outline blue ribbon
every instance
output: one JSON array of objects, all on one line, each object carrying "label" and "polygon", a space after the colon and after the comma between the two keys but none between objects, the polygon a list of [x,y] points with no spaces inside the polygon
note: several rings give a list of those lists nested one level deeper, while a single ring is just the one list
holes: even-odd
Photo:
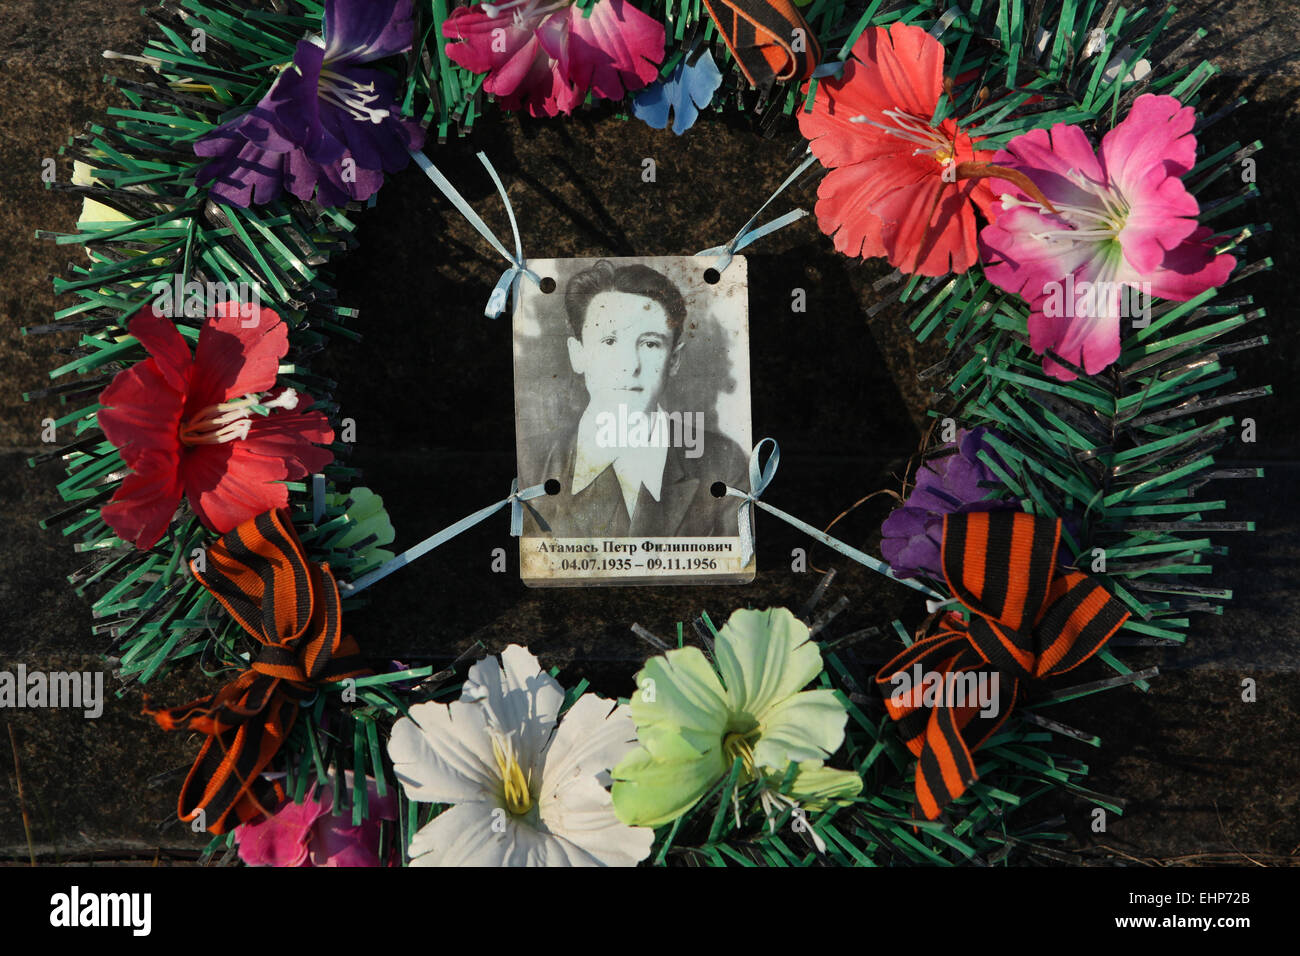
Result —
[{"label": "blue ribbon", "polygon": [[512,256],[459,192],[420,150],[411,150],[410,155],[434,184],[471,225],[511,264],[496,283],[483,314],[490,318],[499,317],[514,289],[514,284],[522,274],[536,283],[540,283],[540,277],[526,266],[516,219],[505,189],[496,171],[484,153],[480,152],[476,154],[494,183],[504,204],[514,238],[515,252]]},{"label": "blue ribbon", "polygon": [[735,253],[755,241],[808,215],[807,211],[800,208],[791,211],[784,215],[757,228],[752,228],[763,211],[772,202],[816,161],[816,157],[810,152],[805,159],[772,194],[726,245],[712,247],[695,254],[699,256],[717,255],[722,257],[715,267],[720,273],[728,267]]},{"label": "blue ribbon", "polygon": [[[753,507],[758,506],[845,556],[904,585],[941,601],[947,598],[919,581],[897,577],[888,564],[842,542],[785,512],[760,500],[759,497],[772,481],[779,463],[779,447],[773,438],[764,438],[753,449],[748,466],[751,491],[747,492],[726,486],[726,495],[742,499],[738,518],[742,551],[742,567],[747,566],[754,552]],[[767,442],[772,443],[772,453],[760,469],[760,453]]]},{"label": "blue ribbon", "polygon": [[[749,492],[743,492],[726,485],[726,495],[742,498],[738,513],[739,535],[741,539],[741,567],[747,567],[755,551],[755,537],[753,523],[753,508],[760,496],[774,477],[779,461],[779,447],[773,438],[764,438],[754,447],[749,462]],[[769,441],[772,445],[772,451],[765,465],[760,468],[760,454],[763,447]]]},{"label": "blue ribbon", "polygon": [[458,521],[391,559],[376,569],[364,575],[355,582],[339,582],[340,593],[345,597],[354,595],[379,580],[410,563],[507,506],[511,508],[510,534],[515,537],[521,536],[523,515],[522,502],[546,494],[545,484],[538,484],[521,491],[518,487],[518,479],[513,479],[511,486],[511,493],[507,498],[486,507]]},{"label": "blue ribbon", "polygon": [[958,6],[954,5],[947,10],[935,23],[929,31],[930,35],[939,40],[942,35],[958,18],[965,19],[962,9]]}]

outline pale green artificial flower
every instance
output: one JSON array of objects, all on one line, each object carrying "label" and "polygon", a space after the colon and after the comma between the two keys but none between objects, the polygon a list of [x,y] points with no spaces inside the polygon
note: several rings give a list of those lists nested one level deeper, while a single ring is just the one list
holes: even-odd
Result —
[{"label": "pale green artificial flower", "polygon": [[641,746],[614,767],[612,795],[618,819],[631,825],[660,826],[684,814],[729,772],[737,756],[742,760],[741,784],[764,778],[774,793],[792,760],[800,765],[790,796],[810,795],[812,808],[859,793],[862,780],[854,773],[821,768],[821,762],[842,745],[848,712],[830,689],[801,690],[822,671],[822,657],[806,626],[785,608],[736,611],[718,633],[715,648],[717,672],[697,647],[680,648],[650,659],[638,674],[630,708]]},{"label": "pale green artificial flower", "polygon": [[[823,767],[820,761],[807,761],[797,765],[797,770],[790,787],[790,793],[798,795],[799,800],[779,790],[783,780],[773,776],[766,779],[764,788],[758,794],[771,832],[775,832],[777,819],[789,808],[802,817],[803,811],[823,809],[833,802],[839,802],[857,795],[861,791],[862,781],[857,773]],[[819,853],[826,853],[826,844],[804,817],[799,827],[809,835]]]},{"label": "pale green artificial flower", "polygon": [[[129,217],[113,208],[86,197],[83,201],[82,212],[78,219],[78,231],[88,231],[83,224],[116,226],[118,224],[131,221]],[[87,163],[75,160],[72,181],[74,185],[91,186],[101,181],[94,175],[95,169]]]},{"label": "pale green artificial flower", "polygon": [[[119,230],[123,225],[132,221],[130,217],[111,207],[86,196],[83,200],[82,209],[77,221],[77,229],[79,233],[91,235]],[[91,186],[104,183],[95,174],[97,168],[77,159],[74,163],[72,183],[79,186]],[[87,245],[83,251],[92,262],[108,261],[103,252],[93,250]],[[115,244],[116,251],[129,256],[140,256],[144,254],[139,248],[126,248],[119,244]],[[169,261],[165,256],[151,259],[152,264],[163,265]],[[138,289],[145,284],[142,279],[127,284]],[[128,192],[135,187],[125,187]]]},{"label": "pale green artificial flower", "polygon": [[[856,772],[839,770],[823,766],[820,761],[806,761],[798,764],[796,773],[789,789],[791,794],[797,796],[799,805],[806,810],[822,810],[832,803],[856,796],[862,789],[862,779]],[[783,774],[768,778],[769,788],[772,794],[780,798],[779,788],[784,778]]]}]

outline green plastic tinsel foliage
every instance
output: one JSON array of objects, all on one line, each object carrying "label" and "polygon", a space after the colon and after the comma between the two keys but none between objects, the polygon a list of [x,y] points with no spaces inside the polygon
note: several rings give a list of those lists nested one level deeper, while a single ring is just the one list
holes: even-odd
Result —
[{"label": "green plastic tinsel foliage", "polygon": [[[802,103],[801,83],[778,83],[764,94],[752,90],[721,37],[701,0],[628,0],[635,7],[666,25],[665,52],[659,75],[666,79],[686,56],[707,45],[723,73],[722,85],[715,95],[712,108],[719,112],[730,109],[755,113],[759,129],[768,130],[779,116],[790,116]],[[430,21],[416,30],[425,40],[419,55],[420,70],[410,75],[407,91],[409,101],[420,95],[429,97],[425,118],[441,143],[450,135],[466,135],[492,104],[492,97],[482,91],[484,75],[472,73],[455,64],[447,55],[442,26],[454,8],[473,4],[448,0],[416,1]],[[858,0],[812,0],[799,11],[821,43],[824,58],[844,57],[865,26],[914,21],[936,15],[934,3],[889,3]],[[574,0],[580,8],[588,11],[597,0]],[[627,104],[615,103],[613,109],[626,118]],[[588,96],[585,106],[592,107],[604,102]]]},{"label": "green plastic tinsel foliage", "polygon": [[[214,538],[184,506],[164,539],[144,553],[119,540],[98,514],[125,476],[124,463],[96,425],[97,397],[116,372],[147,356],[125,327],[132,314],[155,297],[151,285],[180,275],[206,289],[208,283],[244,283],[290,326],[290,350],[280,366],[279,383],[311,395],[315,406],[338,422],[333,382],[311,373],[306,360],[335,336],[358,337],[347,325],[356,311],[339,306],[326,263],[331,255],[356,246],[346,214],[289,198],[246,210],[211,202],[193,180],[204,160],[193,153],[193,143],[219,124],[255,104],[291,57],[298,38],[321,29],[321,5],[297,3],[294,14],[217,1],[162,4],[147,11],[161,34],[146,46],[134,77],[105,77],[121,91],[127,105],[108,109],[111,125],[91,125],[61,152],[88,167],[77,185],[53,184],[105,206],[113,213],[83,218],[74,234],[37,233],[60,244],[81,244],[88,256],[55,281],[55,292],[77,300],[54,314],[54,322],[23,333],[76,332],[79,338],[69,361],[49,374],[59,384],[27,394],[28,400],[53,400],[71,409],[55,419],[56,430],[72,429],[72,442],[30,460],[31,465],[59,457],[66,463],[67,478],[57,486],[68,506],[42,523],[60,529],[91,562],[70,578],[80,594],[94,590],[95,633],[107,636],[122,679],[148,681],[174,660],[203,652],[220,665],[237,664],[240,632],[188,572],[187,561]],[[345,490],[355,471],[336,462],[348,446],[335,442],[336,459],[310,497],[303,483],[290,483],[292,515],[313,561],[329,561],[340,578],[353,577],[376,565],[376,547],[393,539],[377,498],[363,488],[350,498]],[[193,345],[204,318],[178,315],[178,330]]]},{"label": "green plastic tinsel foliage", "polygon": [[[1025,823],[1036,801],[1061,790],[1118,815],[1123,813],[1124,801],[1087,789],[1082,782],[1090,769],[1084,761],[1061,754],[1055,742],[1060,735],[1099,748],[1100,739],[1038,715],[1037,710],[1116,686],[1120,681],[1091,682],[1059,690],[1015,711],[1005,727],[976,754],[981,779],[934,823],[914,818],[911,773],[916,760],[900,740],[875,691],[867,688],[875,669],[853,655],[852,644],[875,631],[874,627],[838,640],[819,639],[826,664],[817,686],[834,690],[849,714],[844,745],[827,765],[856,771],[864,780],[863,794],[819,811],[788,808],[769,818],[760,800],[760,784],[740,785],[740,761],[687,814],[659,828],[645,866],[775,866],[996,865],[1010,863],[1014,854],[1054,863],[1073,859],[1052,847],[1069,839],[1062,817],[1042,815]],[[398,787],[398,847],[406,848],[416,832],[448,807],[410,802]],[[717,633],[707,613],[694,622],[706,654],[711,654],[710,636]],[[561,714],[588,689],[584,679],[567,691]],[[446,684],[432,697],[447,700],[459,694],[459,685]],[[792,764],[778,790],[787,793],[796,775]],[[910,641],[900,623],[893,622],[900,637]],[[818,850],[811,831],[821,839],[825,852]],[[677,646],[683,646],[683,628],[679,625]],[[304,773],[311,773],[308,757],[303,756]]]},{"label": "green plastic tinsel foliage", "polygon": [[[1003,728],[976,753],[979,780],[935,822],[913,817],[915,756],[905,747],[873,688],[877,662],[860,661],[851,646],[875,628],[834,641],[817,634],[826,664],[817,685],[835,691],[849,714],[844,745],[826,765],[856,771],[865,781],[862,794],[818,811],[789,808],[770,819],[759,801],[760,785],[739,786],[740,763],[683,817],[658,829],[649,859],[650,865],[761,866],[1001,865],[1011,861],[1013,853],[1055,863],[1073,859],[1052,847],[1069,839],[1062,817],[1031,814],[1033,802],[1062,791],[1119,815],[1125,802],[1084,787],[1088,764],[1059,752],[1060,736],[1099,748],[1100,739],[1040,715],[1039,710],[1148,676],[1154,671],[1059,689],[1015,710]],[[709,653],[708,635],[717,633],[707,614],[695,625]],[[795,778],[792,765],[780,789],[785,794]],[[892,626],[905,643],[912,641],[899,621]],[[810,831],[820,836],[825,852],[818,849]],[[835,610],[819,618],[823,625]]]},{"label": "green plastic tinsel foliage", "polygon": [[[347,214],[290,199],[247,210],[213,204],[194,183],[193,141],[259,100],[301,36],[321,31],[318,3],[275,3],[270,10],[234,2],[167,1],[147,11],[161,29],[133,78],[110,77],[129,105],[109,110],[111,126],[92,125],[63,152],[90,166],[91,185],[53,185],[92,198],[124,218],[80,223],[77,235],[41,234],[89,253],[54,288],[79,300],[27,334],[73,330],[81,336],[69,362],[50,373],[59,383],[26,396],[72,407],[55,425],[73,429],[74,441],[31,462],[64,458],[68,476],[58,487],[69,507],[49,518],[91,562],[71,578],[79,591],[95,591],[96,632],[109,637],[123,677],[147,681],[178,659],[195,655],[222,670],[244,665],[248,642],[187,572],[186,560],[213,537],[183,510],[166,540],[143,554],[117,540],[97,514],[122,480],[123,463],[96,427],[94,399],[116,371],[145,356],[124,327],[159,278],[254,283],[292,329],[281,379],[336,415],[329,381],[311,374],[304,361],[335,335],[357,337],[346,325],[356,314],[335,304],[328,257],[355,246]],[[1025,303],[992,287],[977,267],[964,276],[925,281],[893,275],[881,281],[911,310],[917,337],[944,336],[949,358],[923,373],[950,393],[934,412],[993,427],[1005,438],[988,464],[1028,511],[1067,518],[1066,548],[1082,569],[1101,575],[1135,613],[1113,645],[1183,643],[1192,611],[1220,612],[1228,590],[1187,584],[1187,575],[1211,573],[1209,532],[1252,529],[1252,523],[1204,520],[1226,503],[1195,498],[1209,480],[1257,473],[1216,467],[1212,458],[1234,423],[1216,410],[1269,389],[1225,390],[1235,375],[1222,359],[1267,339],[1224,340],[1263,313],[1235,289],[1153,307],[1151,324],[1127,331],[1121,360],[1104,374],[1065,384],[1045,376],[1027,344]],[[913,761],[888,717],[867,716],[872,669],[828,652],[823,684],[841,693],[851,713],[845,747],[831,764],[856,768],[865,778],[862,797],[807,818],[828,848],[822,857],[788,813],[772,829],[749,791],[730,780],[658,836],[651,861],[718,865],[996,863],[1016,848],[1051,857],[1050,843],[1064,839],[1060,820],[1012,825],[1012,811],[1062,789],[1119,813],[1122,803],[1084,789],[1085,764],[1055,752],[1053,734],[1097,746],[1101,741],[1037,714],[1050,704],[1132,683],[1143,690],[1155,670],[1133,673],[1108,650],[1099,655],[1118,675],[1058,691],[1023,708],[977,755],[981,779],[934,824],[911,818]],[[953,97],[941,99],[934,121],[951,115],[992,148],[1031,128],[1065,121],[1103,135],[1142,92],[1168,93],[1193,106],[1212,67],[1180,63],[1203,30],[1134,83],[1128,72],[1152,53],[1173,8],[1127,10],[1115,0],[979,0],[957,4],[815,1],[802,9],[829,57],[845,57],[864,28],[903,21],[927,28],[945,44]],[[428,666],[324,688],[304,708],[279,760],[292,795],[347,769],[395,787],[378,735],[410,697],[392,686],[429,677]],[[355,577],[383,561],[393,531],[367,489],[345,490],[353,471],[336,463],[313,488],[291,484],[293,519],[313,560],[329,561],[340,578]],[[447,0],[416,1],[417,41],[402,68],[404,111],[445,134],[469,129],[484,106],[481,81],[448,61],[441,35]],[[1244,242],[1266,227],[1218,225],[1253,195],[1253,188],[1213,199],[1208,189],[1259,147],[1258,143],[1204,157],[1187,179],[1223,250],[1241,260],[1229,287],[1271,263],[1245,259]],[[698,0],[642,0],[637,5],[669,26],[664,75],[697,43],[712,43],[719,62],[731,62]],[[812,99],[780,85],[767,98],[748,92],[733,63],[713,107],[761,111],[761,128]],[[399,847],[439,809],[402,802],[394,840]],[[364,787],[336,801],[336,812],[366,817]],[[198,317],[177,321],[184,336],[197,339]]]},{"label": "green plastic tinsel foliage", "polygon": [[[1208,187],[1217,181],[1231,182],[1242,161],[1261,146],[1232,144],[1201,159],[1184,181],[1201,204],[1200,222],[1213,227],[1216,251],[1235,254],[1239,265],[1221,290],[1209,290],[1189,302],[1155,302],[1148,318],[1125,323],[1121,358],[1104,373],[1064,383],[1045,374],[1026,337],[1028,310],[1023,300],[991,286],[979,265],[962,276],[923,280],[894,273],[877,285],[897,287],[877,309],[900,299],[911,307],[911,327],[921,341],[941,334],[950,354],[920,377],[936,379],[949,392],[932,414],[959,417],[967,426],[989,425],[1003,437],[989,439],[1001,462],[986,453],[981,457],[1028,512],[1066,519],[1062,548],[1081,570],[1100,576],[1133,614],[1110,646],[1183,644],[1193,611],[1221,612],[1230,590],[1194,582],[1213,572],[1209,559],[1227,551],[1207,537],[1211,533],[1254,530],[1254,522],[1206,520],[1206,515],[1224,510],[1225,501],[1198,499],[1198,491],[1214,478],[1259,477],[1258,469],[1219,469],[1212,453],[1232,439],[1234,419],[1219,410],[1270,393],[1268,385],[1232,391],[1235,372],[1223,361],[1228,355],[1267,343],[1265,335],[1227,341],[1233,332],[1264,315],[1238,285],[1271,261],[1249,261],[1245,242],[1268,227],[1223,221],[1257,193],[1253,185],[1213,198]],[[981,85],[993,90],[988,102],[961,120],[995,145],[1029,126],[1066,122],[1081,125],[1097,140],[1122,119],[1137,96],[1149,92],[1173,95],[1186,105],[1199,106],[1199,90],[1215,71],[1207,64],[1152,64],[1143,80],[1123,81],[1140,59],[1146,58],[1174,9],[1143,11],[1134,17],[1116,3],[1065,3],[1049,17],[1043,7],[1003,1],[954,20],[942,37],[959,73],[977,34],[999,37],[1000,54],[979,64],[980,80],[954,91],[960,109]],[[1005,111],[1030,92],[1043,98],[1030,111]],[[1098,655],[1122,676],[1129,671],[1108,649]],[[1231,105],[1197,123],[1197,134],[1239,104]],[[1204,34],[1200,30],[1169,58],[1176,58]]]},{"label": "green plastic tinsel foliage", "polygon": [[[1202,205],[1200,221],[1215,228],[1216,252],[1232,252],[1240,262],[1223,290],[1210,290],[1190,302],[1155,303],[1148,325],[1126,329],[1121,359],[1103,374],[1065,383],[1047,376],[1028,344],[1026,304],[990,285],[979,266],[962,276],[925,280],[894,273],[876,285],[895,289],[872,313],[901,300],[912,313],[911,327],[921,341],[942,333],[949,357],[920,375],[946,387],[933,413],[995,428],[1002,437],[982,459],[1028,512],[1067,519],[1062,550],[1078,567],[1105,580],[1134,613],[1109,646],[1183,644],[1194,612],[1221,613],[1229,589],[1186,583],[1213,570],[1208,558],[1225,553],[1207,534],[1255,529],[1253,522],[1205,520],[1227,503],[1196,496],[1213,479],[1259,476],[1258,469],[1217,468],[1212,453],[1229,441],[1235,421],[1218,409],[1270,393],[1268,386],[1229,391],[1235,376],[1224,357],[1268,342],[1265,335],[1225,342],[1228,335],[1264,315],[1236,285],[1272,262],[1247,260],[1245,242],[1268,226],[1222,224],[1224,216],[1258,194],[1252,186],[1213,199],[1206,187],[1227,180],[1260,143],[1204,155],[1185,180]],[[1100,747],[1101,740],[1040,714],[1053,704],[1131,684],[1144,691],[1157,668],[1134,672],[1108,649],[1097,655],[1116,675],[1057,690],[1015,710],[1008,725],[975,754],[981,779],[934,823],[912,819],[914,760],[887,716],[872,721],[860,706],[871,671],[852,671],[830,653],[822,683],[842,693],[851,713],[844,754],[865,779],[862,797],[807,818],[828,848],[821,857],[785,816],[772,832],[734,776],[658,837],[652,859],[711,865],[852,865],[997,863],[1017,849],[1051,860],[1069,860],[1049,846],[1067,838],[1061,818],[1026,824],[1022,806],[1058,789],[1120,814],[1124,801],[1085,789],[1086,764],[1055,752],[1056,735]],[[1164,93],[1197,107],[1199,89],[1215,72],[1211,65],[1178,63],[1204,30],[1159,62],[1149,62],[1156,40],[1174,12],[1172,7],[1131,13],[1116,2],[977,2],[950,6],[904,5],[889,13],[870,3],[844,43],[843,56],[864,28],[898,19],[930,29],[947,46],[947,75],[962,79],[940,103],[934,121],[953,115],[987,148],[1000,146],[1027,129],[1061,123],[1081,125],[1099,140],[1144,92]],[[1198,121],[1198,134],[1238,103]],[[1129,74],[1145,59],[1152,68],[1141,80]],[[737,825],[736,807],[749,807]],[[904,644],[912,638],[895,622]]]}]

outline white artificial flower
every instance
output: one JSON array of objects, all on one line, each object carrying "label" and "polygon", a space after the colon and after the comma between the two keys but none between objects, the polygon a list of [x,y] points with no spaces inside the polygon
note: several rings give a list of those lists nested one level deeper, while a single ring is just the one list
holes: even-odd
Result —
[{"label": "white artificial flower", "polygon": [[409,850],[413,866],[633,866],[648,855],[653,839],[652,829],[625,825],[616,818],[608,789],[610,769],[637,745],[635,727],[626,707],[588,693],[576,701],[556,727],[564,691],[526,648],[511,644],[498,659],[490,656],[472,666],[460,700],[449,704],[421,703],[395,724],[387,747],[398,778],[411,801],[452,804],[412,837]]}]

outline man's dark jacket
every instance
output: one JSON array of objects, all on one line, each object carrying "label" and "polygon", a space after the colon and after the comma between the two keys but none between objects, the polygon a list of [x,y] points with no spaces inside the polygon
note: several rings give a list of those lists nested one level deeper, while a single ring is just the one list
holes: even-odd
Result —
[{"label": "man's dark jacket", "polygon": [[557,537],[701,537],[738,535],[737,516],[740,499],[729,496],[714,498],[712,484],[721,481],[738,490],[748,490],[748,458],[736,443],[715,432],[704,430],[700,457],[689,458],[684,447],[668,447],[659,502],[642,485],[631,521],[612,464],[575,496],[571,492],[578,428],[577,423],[526,442],[520,466],[529,473],[520,475],[520,487],[529,487],[553,478],[561,482],[560,494],[525,501],[525,535],[551,534]]}]

